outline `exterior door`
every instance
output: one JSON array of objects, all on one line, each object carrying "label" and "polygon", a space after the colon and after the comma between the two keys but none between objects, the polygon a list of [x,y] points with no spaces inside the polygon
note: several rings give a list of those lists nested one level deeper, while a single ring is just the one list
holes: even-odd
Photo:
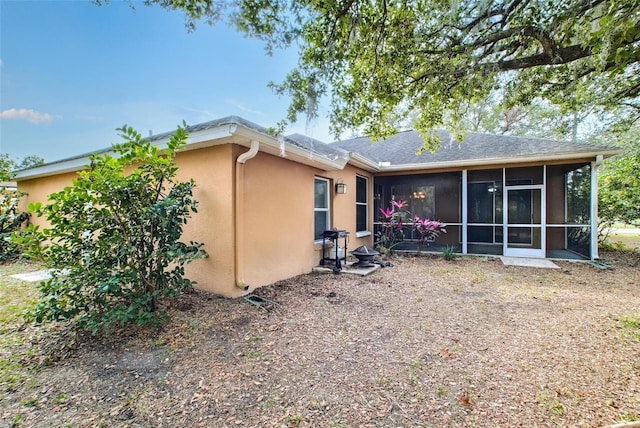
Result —
[{"label": "exterior door", "polygon": [[545,231],[543,227],[544,199],[544,185],[519,185],[517,186],[506,186],[503,195],[503,206],[507,209],[503,210],[503,225],[504,231],[503,252],[504,256],[545,258]]}]

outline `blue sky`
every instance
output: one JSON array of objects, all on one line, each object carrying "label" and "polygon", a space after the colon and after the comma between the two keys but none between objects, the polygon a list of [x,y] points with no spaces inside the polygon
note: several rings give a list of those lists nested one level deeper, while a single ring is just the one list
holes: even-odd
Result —
[{"label": "blue sky", "polygon": [[[266,55],[261,42],[246,38],[222,22],[213,28],[201,22],[195,32],[187,33],[181,13],[137,4],[135,12],[124,2],[115,1],[100,7],[86,1],[26,1],[0,0],[0,153],[9,153],[13,159],[35,154],[52,161],[106,147],[119,141],[115,129],[125,124],[132,126],[144,135],[172,130],[184,120],[190,125],[229,115],[238,115],[264,126],[273,126],[285,116],[289,100],[273,93],[267,86],[269,81],[281,82],[297,60],[297,49],[277,52],[271,57]],[[295,124],[287,129],[287,133],[300,132],[324,141],[330,141],[326,119],[319,118],[309,125]]]}]

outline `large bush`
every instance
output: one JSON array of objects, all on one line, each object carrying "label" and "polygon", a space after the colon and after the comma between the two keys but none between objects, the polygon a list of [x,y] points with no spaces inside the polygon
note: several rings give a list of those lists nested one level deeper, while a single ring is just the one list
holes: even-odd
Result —
[{"label": "large bush", "polygon": [[600,227],[606,229],[619,222],[640,227],[640,148],[635,151],[618,157],[607,163],[599,178],[599,211]]},{"label": "large bush", "polygon": [[31,256],[39,255],[51,269],[52,278],[40,284],[41,299],[31,314],[37,322],[56,320],[71,320],[82,328],[95,331],[107,324],[150,324],[163,317],[158,305],[161,298],[175,296],[193,286],[193,282],[184,277],[184,265],[206,255],[198,242],[180,242],[184,226],[198,205],[192,194],[194,181],[181,182],[176,180],[175,153],[186,143],[187,131],[180,127],[169,141],[167,149],[162,151],[145,140],[131,128],[126,126],[118,130],[126,142],[114,146],[115,155],[93,155],[87,169],[79,173],[71,186],[49,196],[50,204],[34,204],[29,207],[49,222],[50,228],[41,230],[33,226],[22,242],[29,245]]}]

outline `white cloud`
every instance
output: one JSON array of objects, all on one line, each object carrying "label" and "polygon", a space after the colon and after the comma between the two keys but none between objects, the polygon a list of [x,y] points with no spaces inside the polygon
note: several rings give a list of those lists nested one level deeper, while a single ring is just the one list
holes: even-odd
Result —
[{"label": "white cloud", "polygon": [[0,59],[0,68],[4,66],[4,61],[3,63],[2,59]]},{"label": "white cloud", "polygon": [[42,113],[35,111],[31,109],[23,109],[25,108],[17,109],[13,108],[0,112],[0,118],[5,119],[26,120],[34,124],[49,123],[53,121],[54,117],[59,119],[59,116],[54,116],[50,114],[46,113]]}]

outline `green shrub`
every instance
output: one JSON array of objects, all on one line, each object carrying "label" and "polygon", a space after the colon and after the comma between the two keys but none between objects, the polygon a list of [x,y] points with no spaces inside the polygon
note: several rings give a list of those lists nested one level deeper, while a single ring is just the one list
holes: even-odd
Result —
[{"label": "green shrub", "polygon": [[443,258],[447,261],[451,261],[457,257],[457,252],[455,247],[451,246],[447,246],[443,251],[442,254]]},{"label": "green shrub", "polygon": [[105,325],[130,323],[145,324],[157,322],[163,315],[158,309],[159,299],[174,296],[193,287],[193,282],[184,277],[184,265],[206,255],[200,243],[179,241],[191,212],[196,212],[197,203],[192,196],[194,181],[180,182],[175,179],[177,167],[174,161],[175,154],[186,143],[187,135],[185,128],[179,128],[171,138],[164,152],[149,143],[131,128],[126,126],[118,130],[126,142],[114,146],[115,155],[92,155],[89,168],[79,173],[71,186],[49,196],[49,205],[34,204],[30,206],[39,216],[44,216],[51,226],[47,229],[29,228],[19,240],[33,257],[40,257],[52,270],[52,278],[40,284],[40,301],[30,315],[36,322],[71,320],[80,328],[96,331]]},{"label": "green shrub", "polygon": [[20,249],[18,245],[12,241],[11,237],[14,233],[19,231],[24,224],[28,222],[29,214],[18,210],[18,206],[20,199],[24,194],[17,191],[7,189],[0,186],[0,261],[4,262],[14,260],[20,255]]}]

